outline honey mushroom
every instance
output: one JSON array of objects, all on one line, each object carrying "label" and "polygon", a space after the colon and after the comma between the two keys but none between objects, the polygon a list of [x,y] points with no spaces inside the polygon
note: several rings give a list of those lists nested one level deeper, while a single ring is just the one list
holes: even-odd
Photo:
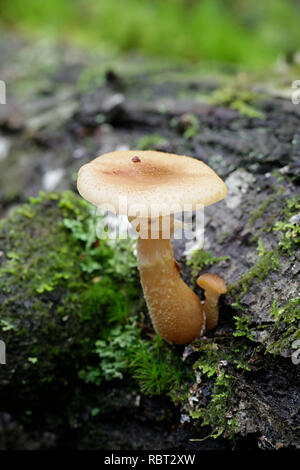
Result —
[{"label": "honey mushroom", "polygon": [[[204,274],[196,281],[205,291],[206,300],[203,307],[197,295],[189,288],[180,275],[170,239],[173,232],[176,228],[176,221],[173,217],[173,213],[187,209],[192,211],[215,203],[223,199],[227,193],[226,185],[209,166],[198,160],[186,156],[154,151],[140,151],[133,150],[111,152],[103,155],[82,166],[79,171],[77,186],[82,197],[98,207],[110,207],[115,213],[126,215],[138,232],[137,251],[137,262],[145,298],[153,325],[158,334],[168,343],[188,344],[216,325],[218,318],[218,299],[220,294],[226,292],[226,287],[222,279],[216,275]],[[153,216],[153,207],[164,208],[163,215]],[[171,229],[163,230],[167,226]]]}]

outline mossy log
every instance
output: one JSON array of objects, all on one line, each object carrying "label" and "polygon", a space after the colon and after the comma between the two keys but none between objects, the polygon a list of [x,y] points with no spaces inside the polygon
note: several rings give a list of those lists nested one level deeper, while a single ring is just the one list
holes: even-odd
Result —
[{"label": "mossy log", "polygon": [[[96,68],[92,59],[79,54],[76,64],[61,60],[61,49],[50,49],[51,66],[39,69],[34,62],[30,71],[12,80],[13,99],[1,112],[0,201],[3,217],[0,223],[0,338],[6,343],[6,364],[0,364],[0,448],[157,449],[300,448],[299,296],[299,160],[300,156],[299,107],[282,98],[254,93],[258,86],[250,77],[245,81],[218,74],[215,79],[200,77],[197,70],[190,73],[169,71],[147,65],[147,79],[140,72],[141,62],[123,61],[123,70],[112,83],[104,61]],[[75,193],[73,173],[92,157],[121,147],[164,150],[199,158],[212,167],[227,183],[230,192],[225,200],[205,210],[205,247],[185,240],[174,241],[174,249],[185,279],[202,299],[203,292],[195,286],[195,276],[205,272],[220,274],[228,285],[228,294],[222,298],[219,325],[205,337],[183,348],[158,343],[146,313],[131,245],[113,246],[89,237],[94,231],[92,210]],[[16,56],[24,55],[24,47],[15,44]],[[58,191],[38,195],[40,189]],[[162,367],[162,358],[169,362],[167,370]],[[171,382],[168,367],[177,378]],[[115,341],[119,331],[123,342]],[[27,99],[32,106],[22,106]]]}]

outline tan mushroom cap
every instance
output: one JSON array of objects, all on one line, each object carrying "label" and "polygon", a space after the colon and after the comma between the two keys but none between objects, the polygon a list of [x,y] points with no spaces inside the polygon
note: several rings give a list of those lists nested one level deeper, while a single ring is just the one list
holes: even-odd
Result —
[{"label": "tan mushroom cap", "polygon": [[[196,210],[199,205],[208,206],[224,198],[228,192],[225,184],[210,167],[200,161],[190,157],[155,151],[147,151],[131,150],[129,151],[118,151],[105,154],[84,165],[79,172],[77,185],[79,193],[87,200],[97,206],[111,205],[115,212],[121,214],[128,214],[128,207],[134,207],[138,204],[149,209],[154,206],[167,208],[165,215],[184,210],[184,205],[190,205],[185,210]],[[127,201],[127,207],[120,207],[120,198]]]},{"label": "tan mushroom cap", "polygon": [[218,296],[227,292],[227,288],[225,283],[221,277],[217,275],[209,273],[204,273],[204,274],[199,277],[198,276],[197,283],[198,285],[205,290],[210,290],[215,292]]}]

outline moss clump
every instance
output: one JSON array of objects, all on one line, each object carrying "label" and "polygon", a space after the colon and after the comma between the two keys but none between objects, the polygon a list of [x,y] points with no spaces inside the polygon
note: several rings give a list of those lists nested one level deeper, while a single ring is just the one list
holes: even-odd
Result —
[{"label": "moss clump", "polygon": [[228,292],[236,297],[236,302],[246,293],[248,289],[252,284],[254,280],[259,282],[266,278],[270,271],[278,269],[280,265],[280,258],[277,250],[272,250],[261,256],[256,264],[247,272],[242,275],[240,280],[236,284],[228,286]]},{"label": "moss clump", "polygon": [[273,228],[274,232],[281,232],[281,239],[278,246],[281,251],[286,252],[290,256],[292,256],[296,247],[300,242],[300,200],[299,196],[291,199],[287,201],[286,206],[284,212],[285,216],[285,220],[276,222]]},{"label": "moss clump", "polygon": [[103,383],[101,382],[132,377],[144,395],[150,396],[157,395],[166,395],[177,401],[187,386],[188,380],[192,380],[192,375],[189,374],[181,358],[158,336],[146,338],[142,338],[140,327],[138,325],[137,318],[131,317],[131,320],[126,325],[118,325],[111,329],[109,334],[106,340],[96,340],[94,351],[98,358],[93,364],[89,364],[79,372],[79,376],[87,383],[92,383],[98,386]]},{"label": "moss clump", "polygon": [[[282,209],[278,203],[279,198],[282,194],[285,186],[281,185],[277,188],[275,188],[274,192],[267,197],[258,208],[257,210],[251,212],[251,216],[248,220],[248,225],[253,235],[251,239],[252,242],[259,242],[259,238],[263,232],[268,232],[272,231],[273,227],[274,221],[278,219],[282,213]],[[256,223],[264,217],[264,224],[257,230],[255,227]],[[273,204],[276,209],[268,216],[265,215],[269,208]]]},{"label": "moss clump", "polygon": [[270,313],[275,321],[274,325],[270,333],[272,339],[267,346],[266,351],[276,355],[285,351],[291,351],[293,347],[293,343],[300,339],[300,297],[297,297],[290,300],[282,307],[278,308],[276,298],[273,302]]},{"label": "moss clump", "polygon": [[142,150],[148,150],[155,149],[159,150],[164,147],[168,144],[167,140],[163,137],[156,134],[152,134],[154,135],[145,136],[141,137],[138,141],[136,145],[137,149]]},{"label": "moss clump", "polygon": [[[0,222],[0,247],[2,264],[0,270],[1,334],[7,345],[8,366],[0,370],[1,400],[6,394],[13,403],[18,402],[26,423],[34,421],[49,398],[49,390],[52,397],[61,397],[68,384],[77,387],[97,387],[96,393],[100,392],[107,382],[117,383],[118,387],[138,388],[146,395],[167,395],[175,402],[180,401],[199,425],[211,427],[210,436],[233,438],[239,428],[235,413],[237,401],[235,389],[245,372],[249,370],[249,344],[254,338],[250,317],[242,310],[241,316],[234,316],[235,326],[233,330],[214,340],[205,338],[193,346],[197,359],[183,361],[177,349],[165,344],[159,337],[147,333],[140,311],[144,305],[131,244],[127,241],[97,240],[95,227],[98,221],[92,207],[69,191],[61,195],[43,194],[13,212],[9,218]],[[274,303],[272,313],[275,319],[272,345],[268,350],[273,353],[289,346],[298,337],[299,301],[294,300],[283,308],[278,309]],[[238,286],[237,293],[244,292],[254,280],[261,280],[272,269],[277,269],[280,254],[285,255],[281,247],[269,253],[260,245],[261,258]],[[195,277],[202,268],[225,259],[200,250],[189,260]],[[200,389],[202,396],[193,402],[194,396]],[[190,375],[192,361],[195,379]],[[40,410],[36,410],[35,403],[39,403]]]},{"label": "moss clump", "polygon": [[[248,272],[244,273],[239,281],[234,285],[229,286],[228,291],[235,297],[235,302],[232,306],[237,306],[244,314],[240,317],[234,317],[237,322],[239,333],[235,332],[233,335],[246,336],[248,339],[253,340],[256,332],[263,329],[267,334],[264,341],[266,353],[288,355],[292,352],[293,345],[299,338],[299,326],[300,316],[299,297],[290,299],[285,305],[278,307],[276,299],[274,300],[270,311],[270,315],[274,322],[259,325],[255,328],[250,327],[251,321],[251,317],[247,316],[239,302],[254,282],[259,282],[266,278],[271,272],[280,268],[281,262],[286,262],[287,257],[291,258],[291,262],[293,261],[297,245],[300,239],[299,224],[299,197],[293,197],[285,201],[285,205],[278,205],[281,216],[279,221],[267,228],[264,225],[256,234],[256,238],[258,242],[257,249],[259,256],[259,261]],[[277,201],[277,197],[283,190],[281,186],[276,192],[276,194],[269,197],[264,202],[250,218],[250,225],[254,225],[271,203]],[[272,250],[267,250],[262,239],[258,237],[262,230],[281,233],[281,239],[275,239],[276,247]],[[276,215],[278,218],[278,210],[277,208]]]},{"label": "moss clump", "polygon": [[[17,286],[21,285],[26,289],[24,293],[25,297],[46,292],[53,291],[57,285],[67,283],[72,276],[72,282],[76,283],[78,272],[74,257],[68,256],[68,236],[66,232],[58,229],[57,222],[48,227],[46,217],[53,218],[57,201],[57,195],[51,195],[46,199],[41,200],[41,206],[47,209],[47,216],[42,216],[40,209],[36,204],[36,200],[15,211],[8,222],[5,220],[1,222],[1,244],[7,260],[3,265],[0,274],[3,293],[8,294],[14,292]],[[43,240],[43,244],[36,243]],[[32,223],[33,218],[35,223]]]},{"label": "moss clump", "polygon": [[194,348],[199,354],[198,360],[194,363],[193,368],[197,381],[202,390],[206,390],[205,394],[202,393],[195,401],[193,397],[195,390],[192,386],[189,393],[189,412],[192,418],[196,420],[203,426],[209,426],[212,430],[205,438],[211,437],[216,438],[221,435],[233,441],[235,435],[238,430],[237,421],[234,415],[234,410],[236,406],[235,384],[240,378],[240,374],[250,370],[247,359],[247,337],[242,337],[231,339],[224,338],[218,341],[208,339]]},{"label": "moss clump", "polygon": [[[60,196],[56,194],[42,194],[17,210],[13,211],[9,218],[0,221],[0,247],[5,256],[0,269],[1,301],[1,337],[5,340],[7,347],[8,366],[1,371],[0,383],[10,383],[15,390],[22,385],[23,396],[31,396],[37,393],[41,384],[53,382],[56,388],[71,376],[75,381],[79,370],[90,361],[95,342],[107,336],[112,326],[119,322],[126,322],[129,315],[133,314],[140,303],[141,291],[133,255],[128,263],[129,251],[127,246],[122,246],[121,240],[117,248],[107,240],[97,241],[94,229],[91,224],[93,210],[91,206],[71,192],[66,192]],[[34,362],[26,358],[37,358]],[[126,272],[126,286],[123,280]]]},{"label": "moss clump", "polygon": [[[247,291],[254,281],[259,282],[266,278],[271,271],[278,270],[280,266],[280,258],[283,256],[293,257],[297,246],[300,240],[300,229],[298,217],[300,206],[298,196],[287,200],[284,208],[280,210],[282,220],[278,220],[273,226],[271,223],[267,229],[266,225],[257,231],[252,241],[257,241],[257,249],[259,256],[258,262],[247,272],[243,274],[237,283],[228,287],[228,292],[235,296],[236,303]],[[248,222],[250,226],[254,225],[256,221],[260,218],[271,203],[276,201],[278,196],[284,191],[282,186],[277,191],[264,201],[255,213],[253,213]],[[263,240],[258,236],[265,230],[281,233],[281,239],[273,250],[267,250],[264,245]],[[273,220],[275,215],[273,214],[268,220]]]},{"label": "moss clump", "polygon": [[98,386],[105,382],[119,380],[133,376],[135,384],[147,395],[178,393],[186,378],[185,367],[176,354],[158,337],[144,337],[143,332],[143,320],[139,314],[144,304],[131,240],[96,239],[96,226],[103,219],[96,215],[93,207],[71,192],[66,192],[61,195],[41,193],[38,198],[32,198],[29,203],[12,212],[11,217],[0,222],[0,248],[5,257],[0,270],[1,296],[1,316],[0,320],[1,334],[7,345],[8,366],[1,370],[0,383],[7,386],[3,390],[19,401],[18,390],[22,389],[22,398],[27,405],[36,399],[42,403],[42,396],[61,389],[68,383],[86,383]]},{"label": "moss clump", "polygon": [[223,369],[216,377],[212,390],[210,402],[206,408],[201,408],[191,413],[191,417],[195,419],[201,419],[201,426],[211,426],[212,431],[206,438],[212,437],[216,438],[222,435],[227,438],[232,440],[237,430],[236,420],[232,417],[231,410],[234,404],[234,396],[232,392],[235,380],[234,376],[227,374]]},{"label": "moss clump", "polygon": [[279,195],[283,192],[283,188],[284,187],[280,186],[280,189],[266,198],[258,208],[257,210],[253,212],[248,221],[248,225],[252,228],[255,224],[255,222],[263,216],[270,205],[277,200]]},{"label": "moss clump", "polygon": [[160,337],[156,337],[153,341],[139,341],[135,346],[135,350],[130,363],[130,369],[133,376],[138,382],[142,392],[147,395],[159,395],[163,394],[168,396],[177,401],[179,396],[186,391],[187,385],[192,378],[192,374],[189,373],[182,360],[170,347],[166,345]]},{"label": "moss clump", "polygon": [[209,102],[213,105],[221,105],[230,107],[230,108],[238,111],[242,115],[246,116],[250,118],[255,118],[264,119],[265,117],[264,113],[255,108],[254,105],[259,99],[259,95],[255,94],[249,90],[245,90],[232,86],[226,86],[222,88],[215,90],[210,97]]},{"label": "moss clump", "polygon": [[252,317],[248,315],[244,315],[242,316],[235,316],[233,317],[235,321],[236,325],[235,331],[233,332],[233,336],[236,337],[245,337],[250,340],[254,341],[254,338],[250,327],[252,319]]},{"label": "moss clump", "polygon": [[95,385],[99,385],[104,381],[109,381],[115,379],[122,379],[129,366],[130,358],[134,355],[140,336],[140,330],[137,326],[137,320],[135,317],[131,317],[128,323],[124,325],[119,324],[111,329],[109,335],[106,340],[96,340],[94,352],[100,358],[95,365],[88,365],[79,372],[79,376],[87,383],[94,383]]},{"label": "moss clump", "polygon": [[191,276],[194,280],[205,267],[211,266],[221,261],[225,260],[225,261],[231,258],[228,256],[221,256],[217,257],[213,255],[210,251],[205,251],[200,249],[192,252],[190,259],[187,261],[187,265],[191,267]]},{"label": "moss clump", "polygon": [[199,121],[198,117],[194,114],[190,113],[186,113],[179,118],[175,117],[170,122],[170,126],[174,128],[182,134],[184,139],[188,140],[193,138],[198,134],[200,127]]}]

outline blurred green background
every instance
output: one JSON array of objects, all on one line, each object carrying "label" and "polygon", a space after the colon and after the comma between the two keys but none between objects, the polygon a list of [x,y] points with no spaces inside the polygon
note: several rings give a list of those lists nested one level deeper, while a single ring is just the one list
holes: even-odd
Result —
[{"label": "blurred green background", "polygon": [[237,63],[255,67],[265,67],[275,62],[279,56],[290,57],[300,49],[300,29],[299,25],[300,1],[294,0],[132,0],[1,0],[1,25],[26,33],[50,34],[62,39],[82,42],[92,47],[96,46],[111,47],[120,52],[134,51],[192,61],[207,60]]}]

